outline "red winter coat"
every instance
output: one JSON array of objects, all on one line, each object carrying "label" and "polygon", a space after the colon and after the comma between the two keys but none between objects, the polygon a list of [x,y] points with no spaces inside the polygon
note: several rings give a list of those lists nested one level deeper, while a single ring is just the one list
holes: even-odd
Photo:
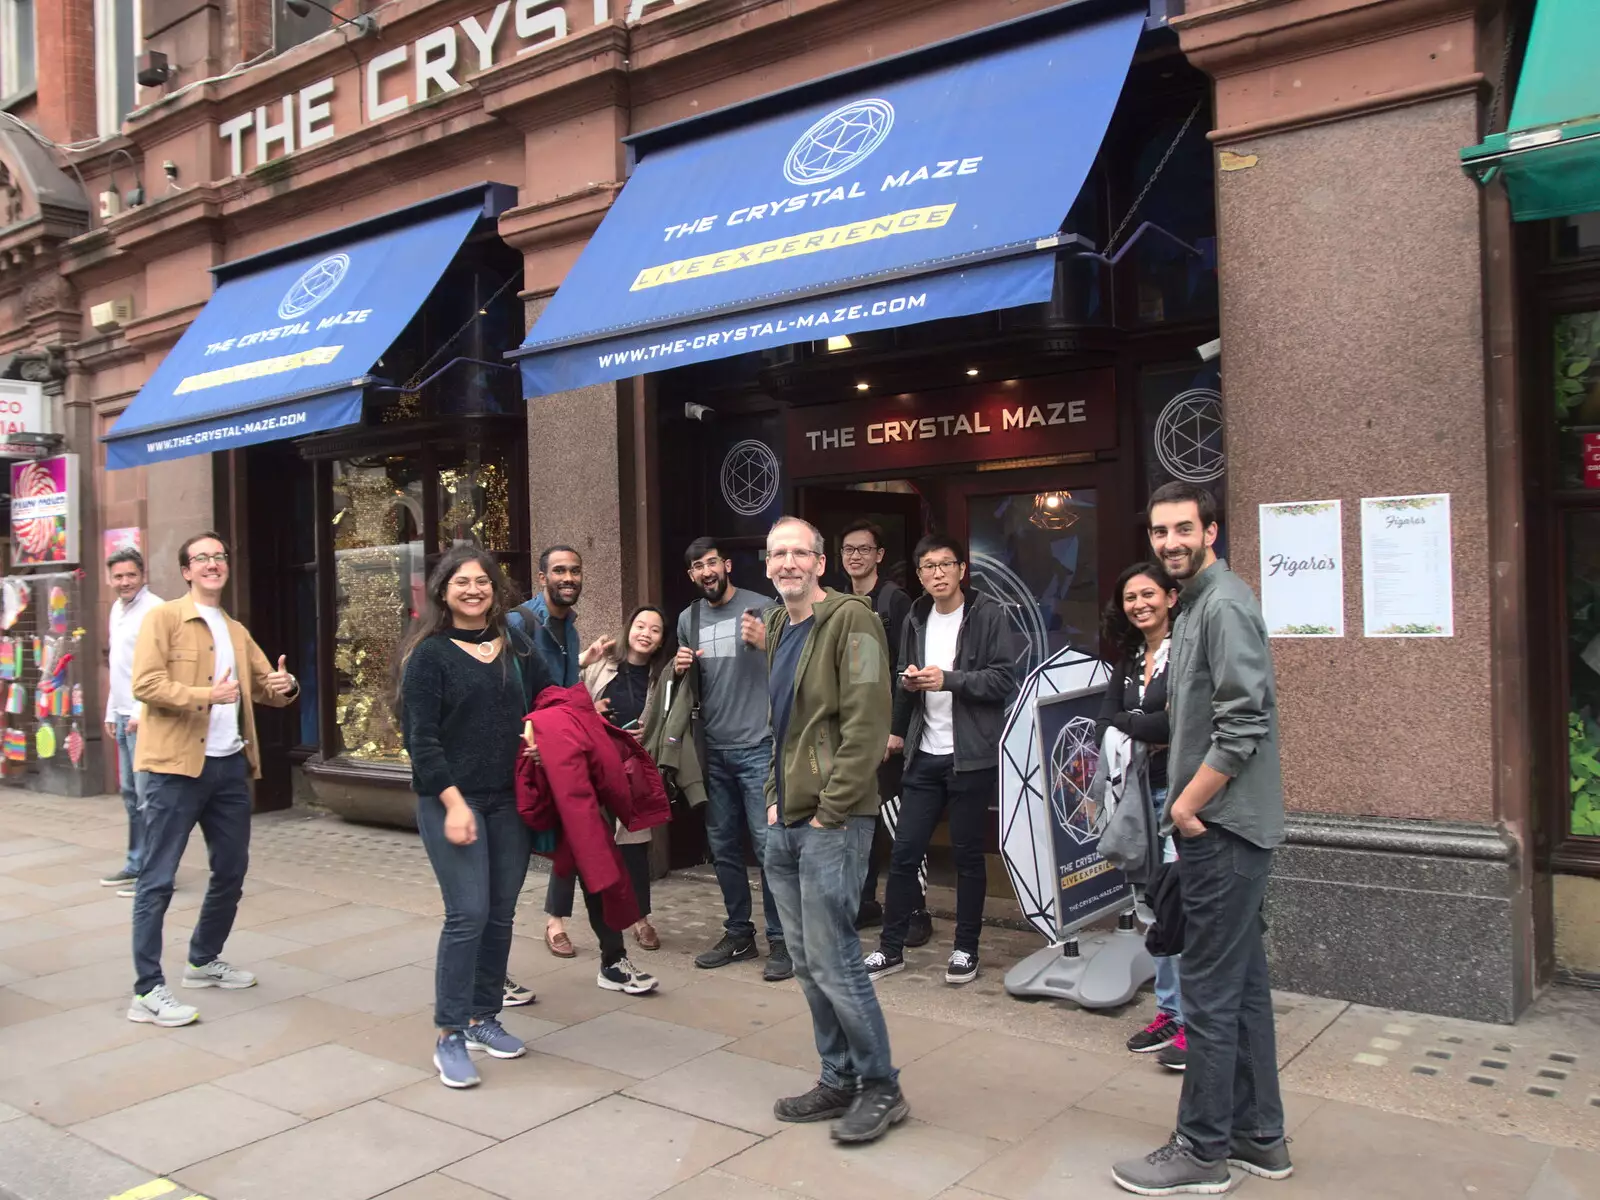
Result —
[{"label": "red winter coat", "polygon": [[517,773],[517,805],[524,822],[537,831],[557,831],[560,837],[552,857],[552,871],[563,876],[577,874],[586,890],[601,897],[608,926],[621,931],[640,920],[639,906],[615,842],[612,816],[634,833],[668,822],[671,805],[655,764],[631,734],[613,727],[597,712],[587,688],[580,684],[565,688],[546,688],[529,715],[541,761],[521,757]]}]

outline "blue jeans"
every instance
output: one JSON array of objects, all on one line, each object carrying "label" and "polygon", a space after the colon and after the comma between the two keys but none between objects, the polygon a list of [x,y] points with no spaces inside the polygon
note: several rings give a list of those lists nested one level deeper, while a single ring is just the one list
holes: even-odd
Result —
[{"label": "blue jeans", "polygon": [[852,1090],[861,1082],[898,1081],[898,1071],[893,1068],[887,1027],[872,982],[867,976],[855,923],[875,827],[874,817],[851,817],[842,829],[822,829],[809,825],[769,827],[766,842],[766,873],[781,916],[796,977],[812,1014],[815,1040],[822,1064],[821,1081],[827,1086]]},{"label": "blue jeans", "polygon": [[119,786],[128,819],[128,847],[123,870],[137,877],[143,867],[145,839],[145,798],[148,782],[148,773],[134,770],[137,733],[128,727],[129,718],[117,714],[114,719],[114,737],[118,755]]},{"label": "blue jeans", "polygon": [[[725,931],[741,939],[753,938],[752,899],[740,833],[747,828],[758,864],[764,862],[767,836],[765,787],[772,761],[772,742],[768,740],[755,747],[732,749],[708,749],[705,770],[708,799],[705,816],[709,845],[727,913]],[[762,885],[766,933],[769,943],[784,939],[784,927],[763,867]]]},{"label": "blue jeans", "polygon": [[1265,947],[1263,905],[1273,855],[1220,826],[1210,825],[1200,836],[1179,839],[1180,878],[1185,924],[1183,975],[1188,1055],[1178,1113],[1177,1130],[1192,1142],[1198,1155],[1211,1161],[1226,1158],[1232,1136],[1270,1140],[1283,1136],[1284,1118],[1276,1058],[1274,1019]]},{"label": "blue jeans", "polygon": [[[1179,1024],[1183,1024],[1184,1019],[1181,992],[1180,975],[1182,955],[1172,956],[1153,956],[1155,968],[1154,989],[1158,1010],[1166,1014]],[[1168,794],[1166,786],[1151,789],[1151,799],[1158,817],[1164,810]]]},{"label": "blue jeans", "polygon": [[163,926],[178,865],[196,823],[201,827],[208,852],[210,879],[190,943],[187,962],[195,966],[206,966],[220,955],[235,919],[248,866],[252,805],[249,764],[243,752],[225,757],[207,757],[199,778],[158,772],[148,772],[144,810],[145,857],[133,906],[132,939],[136,976],[135,993],[140,995],[165,982],[162,967]]},{"label": "blue jeans", "polygon": [[472,1019],[496,1016],[501,1010],[517,900],[525,881],[532,845],[531,833],[518,814],[512,796],[485,799],[466,797],[477,823],[477,839],[469,845],[454,845],[444,834],[446,807],[436,796],[418,797],[417,826],[440,886],[446,911],[436,956],[434,1025],[443,1030],[465,1029]]}]

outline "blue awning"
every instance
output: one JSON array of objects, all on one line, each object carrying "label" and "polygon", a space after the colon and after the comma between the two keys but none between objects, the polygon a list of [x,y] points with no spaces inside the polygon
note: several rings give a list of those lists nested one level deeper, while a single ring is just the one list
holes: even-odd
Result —
[{"label": "blue awning", "polygon": [[411,320],[485,210],[481,187],[470,204],[415,223],[332,244],[325,237],[306,253],[238,273],[222,267],[216,292],[105,437],[108,468],[126,468],[312,433],[359,422],[364,388],[375,380],[369,372]]},{"label": "blue awning", "polygon": [[519,352],[526,394],[532,396],[779,345],[1050,299],[1054,240],[1092,165],[1122,88],[1146,16],[1143,5],[1087,24],[888,76],[875,67],[871,85],[841,77],[830,98],[646,153]]}]

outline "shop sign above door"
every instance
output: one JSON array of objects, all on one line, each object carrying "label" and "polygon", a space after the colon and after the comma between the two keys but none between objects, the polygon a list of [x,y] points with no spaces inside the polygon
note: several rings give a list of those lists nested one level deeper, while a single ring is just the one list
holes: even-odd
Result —
[{"label": "shop sign above door", "polygon": [[377,51],[352,71],[318,80],[280,98],[276,104],[260,106],[220,122],[217,133],[228,146],[232,176],[341,135],[333,105],[340,90],[353,84],[361,89],[356,107],[361,126],[394,116],[435,96],[458,90],[473,76],[567,38],[574,30],[622,18],[631,24],[668,7],[684,5],[692,0],[502,0],[486,10],[389,49],[378,39],[346,42],[358,56],[370,45]]},{"label": "shop sign above door", "polygon": [[868,398],[833,405],[791,408],[787,424],[787,468],[794,479],[852,475],[873,475],[947,465],[1092,452],[1116,447],[1115,372],[1103,369],[1061,375],[980,384],[924,393]]},{"label": "shop sign above door", "polygon": [[0,459],[40,457],[45,451],[42,446],[14,440],[12,434],[49,434],[49,405],[44,401],[41,385],[34,382],[11,380],[0,380]]}]

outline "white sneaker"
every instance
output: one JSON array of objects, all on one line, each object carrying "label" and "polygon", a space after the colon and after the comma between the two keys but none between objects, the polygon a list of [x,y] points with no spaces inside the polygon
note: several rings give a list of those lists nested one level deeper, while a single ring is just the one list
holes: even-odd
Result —
[{"label": "white sneaker", "polygon": [[631,995],[642,995],[654,991],[660,985],[654,977],[638,969],[625,957],[609,967],[602,967],[597,976],[597,984],[601,989],[621,992]]},{"label": "white sneaker", "polygon": [[256,986],[256,976],[248,971],[234,967],[220,959],[200,967],[186,965],[182,981],[183,988],[199,988],[218,987],[224,989],[242,989]]},{"label": "white sneaker", "polygon": [[166,985],[162,984],[143,995],[135,995],[126,1016],[130,1021],[153,1024],[164,1027],[179,1027],[193,1023],[199,1019],[199,1011],[196,1007],[178,1002]]}]

